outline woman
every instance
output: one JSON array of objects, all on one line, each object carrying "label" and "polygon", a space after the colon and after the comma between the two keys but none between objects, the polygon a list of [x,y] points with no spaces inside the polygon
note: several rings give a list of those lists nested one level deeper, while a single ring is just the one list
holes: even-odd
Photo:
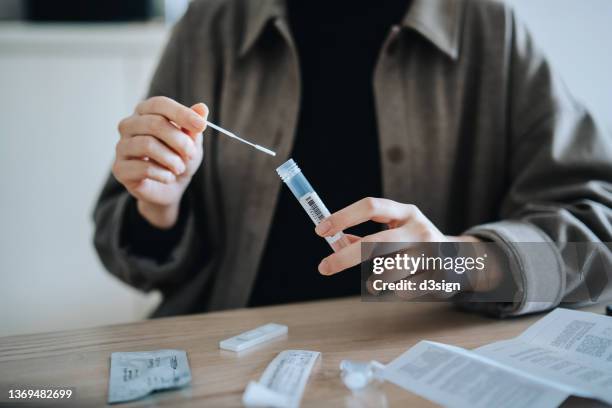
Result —
[{"label": "woman", "polygon": [[[97,204],[95,245],[106,267],[125,282],[144,290],[159,289],[164,297],[157,316],[357,294],[360,287],[359,275],[347,269],[360,263],[360,240],[405,242],[472,241],[496,241],[519,268],[516,276],[497,276],[493,281],[517,286],[522,298],[511,304],[494,304],[493,313],[504,315],[539,311],[555,306],[600,270],[586,262],[576,265],[561,251],[567,241],[612,241],[612,148],[609,139],[581,106],[574,101],[506,5],[480,0],[422,0],[385,2],[384,9],[369,2],[276,1],[215,0],[195,2],[175,29],[153,79],[148,99],[138,105],[133,115],[121,121],[114,169]],[[341,209],[312,231],[312,225],[273,170],[289,157],[295,158],[330,209]],[[276,159],[206,130],[207,118],[279,153]],[[332,255],[321,237],[355,226],[352,245]],[[541,252],[525,251],[516,242],[544,242]]]}]

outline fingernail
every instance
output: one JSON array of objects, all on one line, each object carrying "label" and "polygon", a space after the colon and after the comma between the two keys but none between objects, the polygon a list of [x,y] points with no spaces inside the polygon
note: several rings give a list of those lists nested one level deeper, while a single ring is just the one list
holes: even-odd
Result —
[{"label": "fingernail", "polygon": [[190,120],[192,125],[193,126],[198,129],[202,128],[205,126],[205,122],[203,118],[197,115],[192,115]]},{"label": "fingernail", "polygon": [[324,260],[322,260],[318,266],[318,271],[323,275],[328,275],[329,273],[329,267],[327,262],[324,258]]},{"label": "fingernail", "polygon": [[176,174],[178,175],[182,174],[185,170],[185,166],[181,161],[180,163],[176,165]]},{"label": "fingernail", "polygon": [[322,236],[326,234],[331,228],[332,227],[330,222],[326,220],[323,221],[317,225],[315,229],[316,233]]}]

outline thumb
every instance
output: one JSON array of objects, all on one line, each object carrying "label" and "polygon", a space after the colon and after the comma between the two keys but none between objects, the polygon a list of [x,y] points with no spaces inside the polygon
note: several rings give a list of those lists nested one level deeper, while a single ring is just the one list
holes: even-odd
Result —
[{"label": "thumb", "polygon": [[[203,103],[198,103],[191,106],[191,109],[199,115],[203,117],[204,120],[207,120],[208,115],[209,111],[208,107]],[[195,141],[196,134],[184,128],[181,130],[191,136]],[[202,133],[206,128],[206,124],[203,130],[202,128]]]},{"label": "thumb", "polygon": [[194,105],[190,108],[193,110],[201,116],[206,120],[208,115],[209,111],[208,107],[203,103],[198,103]]}]

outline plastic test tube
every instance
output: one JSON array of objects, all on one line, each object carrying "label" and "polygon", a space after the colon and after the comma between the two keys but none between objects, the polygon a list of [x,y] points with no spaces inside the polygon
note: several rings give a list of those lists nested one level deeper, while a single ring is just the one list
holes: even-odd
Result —
[{"label": "plastic test tube", "polygon": [[[316,226],[331,214],[311,185],[305,177],[293,159],[290,159],[276,169],[278,174],[282,180],[289,188],[293,194],[298,200]],[[339,232],[333,236],[325,238],[335,252],[346,246],[350,243],[343,232]]]}]

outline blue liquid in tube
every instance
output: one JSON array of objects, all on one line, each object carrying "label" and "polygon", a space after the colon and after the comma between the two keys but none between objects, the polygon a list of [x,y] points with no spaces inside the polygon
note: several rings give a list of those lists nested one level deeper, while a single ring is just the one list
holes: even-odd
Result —
[{"label": "blue liquid in tube", "polygon": [[[289,188],[293,194],[298,200],[316,226],[331,214],[311,185],[301,171],[293,159],[290,159],[276,169],[277,172],[281,179]],[[340,232],[330,237],[324,237],[335,252],[347,246],[350,242],[343,232]]]}]

